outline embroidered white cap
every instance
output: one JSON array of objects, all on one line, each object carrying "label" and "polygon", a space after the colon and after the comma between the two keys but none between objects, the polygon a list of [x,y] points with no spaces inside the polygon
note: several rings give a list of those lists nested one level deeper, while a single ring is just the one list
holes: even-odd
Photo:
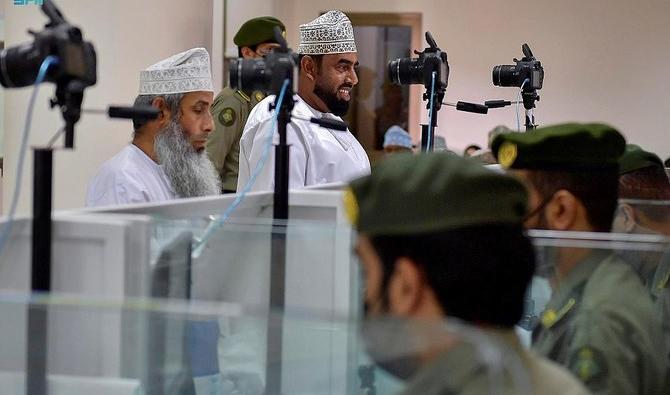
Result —
[{"label": "embroidered white cap", "polygon": [[299,54],[311,55],[349,53],[357,52],[352,25],[349,19],[343,12],[336,10],[331,10],[310,22],[299,26],[300,32],[300,42],[298,50]]},{"label": "embroidered white cap", "polygon": [[150,95],[184,93],[196,91],[209,91],[214,92],[211,74],[211,67],[209,53],[203,48],[193,48],[160,61],[157,63],[140,72],[140,78],[139,95]]}]

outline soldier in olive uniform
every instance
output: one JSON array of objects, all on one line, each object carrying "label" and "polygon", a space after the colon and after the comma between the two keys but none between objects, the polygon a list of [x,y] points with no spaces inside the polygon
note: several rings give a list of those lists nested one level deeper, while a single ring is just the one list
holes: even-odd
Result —
[{"label": "soldier in olive uniform", "polygon": [[[551,261],[553,294],[533,334],[533,348],[541,354],[565,366],[584,382],[596,394],[613,394],[648,395],[666,393],[663,388],[667,366],[660,325],[654,312],[652,302],[639,277],[631,267],[609,252],[573,247],[556,249]],[[500,164],[524,181],[530,192],[530,213],[526,219],[526,226],[532,228],[565,231],[609,232],[617,202],[618,174],[618,159],[625,150],[625,139],[614,129],[604,124],[563,124],[535,130],[531,132],[503,134],[495,138],[492,148]]]},{"label": "soldier in olive uniform", "polygon": [[[523,348],[513,328],[522,316],[526,290],[534,271],[534,253],[529,239],[523,234],[522,221],[527,205],[527,194],[524,186],[512,177],[488,170],[475,161],[447,153],[436,153],[427,155],[396,155],[381,163],[371,175],[353,181],[344,198],[349,218],[359,231],[357,250],[365,276],[365,319],[363,325],[363,335],[369,353],[379,366],[401,379],[409,381],[403,394],[439,395],[444,394],[489,394],[494,387],[502,394],[588,394],[581,383],[561,367]],[[453,330],[454,323],[460,321],[469,325]],[[491,364],[492,354],[499,357],[497,364]],[[489,351],[482,355],[483,347]]]},{"label": "soldier in olive uniform", "polygon": [[[225,87],[216,97],[211,110],[215,125],[215,130],[209,135],[206,148],[210,158],[220,175],[224,193],[232,193],[236,192],[239,162],[239,149],[240,139],[248,116],[254,106],[266,97],[260,91],[246,92]],[[234,37],[234,42],[238,47],[239,56],[246,59],[260,58],[265,56],[278,46],[274,34],[274,26],[279,27],[285,35],[285,28],[282,22],[272,17],[258,17],[245,22]]]},{"label": "soldier in olive uniform", "polygon": [[[619,196],[620,200],[614,222],[613,231],[622,233],[661,234],[670,237],[670,182],[666,175],[663,162],[656,154],[645,150],[638,145],[628,144],[624,154],[620,159]],[[634,265],[647,287],[655,303],[658,316],[662,323],[666,344],[670,349],[670,250],[663,253],[655,251],[626,251],[626,255],[630,256],[630,263]],[[640,203],[633,202],[641,199]]]}]

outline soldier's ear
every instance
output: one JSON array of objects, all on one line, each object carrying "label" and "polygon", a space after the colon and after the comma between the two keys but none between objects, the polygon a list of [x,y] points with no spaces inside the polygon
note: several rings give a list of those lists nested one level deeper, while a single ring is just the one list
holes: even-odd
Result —
[{"label": "soldier's ear", "polygon": [[245,59],[253,59],[258,57],[256,53],[249,47],[245,47],[247,46],[240,48],[241,57]]},{"label": "soldier's ear", "polygon": [[[555,192],[545,209],[546,220],[551,230],[579,230],[574,227],[581,228],[586,218],[586,212],[582,202],[570,192],[564,189]],[[582,231],[587,229],[578,229]]]},{"label": "soldier's ear", "polygon": [[637,217],[634,209],[628,204],[621,204],[618,208],[618,213],[621,217],[623,228],[626,233],[631,233],[637,224]]},{"label": "soldier's ear", "polygon": [[426,285],[424,274],[420,267],[414,261],[405,257],[400,257],[396,262],[393,274],[391,276],[388,287],[389,309],[392,314],[403,317],[409,317],[414,315],[422,302]]}]

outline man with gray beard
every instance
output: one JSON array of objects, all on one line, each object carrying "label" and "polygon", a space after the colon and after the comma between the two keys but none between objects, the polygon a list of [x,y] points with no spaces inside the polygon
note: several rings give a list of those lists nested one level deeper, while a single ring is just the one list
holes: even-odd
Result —
[{"label": "man with gray beard", "polygon": [[158,108],[160,112],[157,119],[149,121],[133,120],[134,132],[132,143],[104,164],[89,185],[86,203],[89,207],[163,201],[167,200],[219,194],[221,186],[219,178],[205,151],[206,138],[215,127],[210,112],[213,95],[209,55],[204,48],[194,48],[161,61],[141,72],[139,93],[134,105],[146,105]]}]

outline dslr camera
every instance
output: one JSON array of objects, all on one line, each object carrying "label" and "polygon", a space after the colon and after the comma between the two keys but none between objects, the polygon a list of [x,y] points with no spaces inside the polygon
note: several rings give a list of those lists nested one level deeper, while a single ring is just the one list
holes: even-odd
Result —
[{"label": "dslr camera", "polygon": [[390,82],[398,85],[417,84],[423,84],[427,90],[431,90],[432,73],[436,71],[435,88],[436,91],[443,91],[447,88],[449,73],[449,67],[446,52],[441,51],[429,31],[424,34],[429,47],[425,48],[423,52],[413,51],[419,58],[399,58],[388,63],[388,74]]},{"label": "dslr camera", "polygon": [[[540,62],[534,56],[528,44],[524,43],[522,49],[524,56],[521,60],[513,59],[516,65],[500,65],[494,66],[492,73],[493,85],[503,87],[517,87],[521,88],[523,85],[523,90],[527,92],[538,90],[542,88],[544,74],[544,70]],[[523,83],[528,80],[525,85]]]},{"label": "dslr camera", "polygon": [[230,76],[229,81],[232,89],[247,91],[252,91],[257,90],[277,95],[279,94],[283,84],[286,79],[292,82],[295,81],[294,74],[297,70],[296,66],[298,63],[298,55],[294,53],[288,48],[279,28],[275,27],[275,37],[280,46],[264,57],[260,59],[235,59],[230,61]]},{"label": "dslr camera", "polygon": [[73,81],[78,81],[85,86],[95,85],[97,79],[96,74],[96,55],[93,45],[89,42],[84,40],[81,30],[67,22],[51,0],[45,0],[41,8],[49,20],[42,32],[29,31],[35,41],[4,49],[0,53],[0,84],[7,88],[17,88],[32,85],[35,81],[42,63],[47,56],[52,55],[58,59],[58,64],[51,66],[46,75],[44,81],[57,83],[64,86]]}]

